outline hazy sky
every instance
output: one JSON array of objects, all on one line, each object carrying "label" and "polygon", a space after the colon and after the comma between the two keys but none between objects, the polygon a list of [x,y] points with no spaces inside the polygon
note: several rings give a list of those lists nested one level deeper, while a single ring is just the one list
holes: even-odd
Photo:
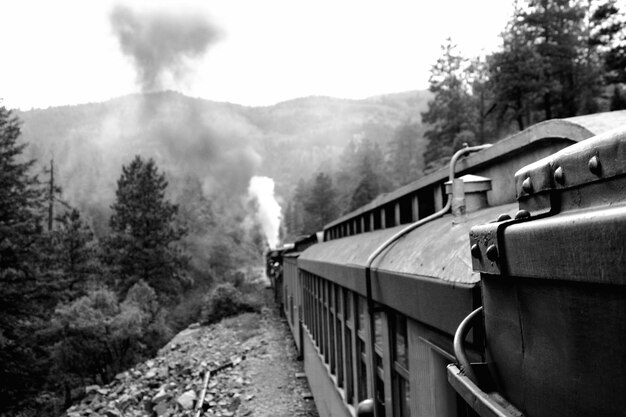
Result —
[{"label": "hazy sky", "polygon": [[500,43],[499,37],[512,11],[511,0],[317,0],[313,1],[287,0],[116,1],[110,0],[20,0],[3,3],[0,15],[0,38],[2,42],[0,68],[0,98],[6,107],[24,109],[102,101],[141,90],[131,58],[123,53],[111,22],[112,10],[121,5],[134,12],[194,16],[210,21],[217,30],[205,53],[186,61],[184,74],[164,80],[161,84],[191,96],[250,105],[268,105],[300,96],[321,95],[357,99],[379,94],[427,88],[430,68],[440,54],[439,46],[450,35],[467,57],[495,49]]}]

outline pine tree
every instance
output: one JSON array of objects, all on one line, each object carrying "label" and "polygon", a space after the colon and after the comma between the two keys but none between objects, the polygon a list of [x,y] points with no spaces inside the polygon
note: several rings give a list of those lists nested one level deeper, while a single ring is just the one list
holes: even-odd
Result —
[{"label": "pine tree", "polygon": [[309,233],[313,233],[322,229],[324,225],[328,223],[337,216],[338,210],[336,203],[336,192],[333,186],[331,177],[323,173],[318,173],[312,185],[308,190],[303,204],[307,215],[305,219],[305,228]]},{"label": "pine tree", "polygon": [[168,184],[164,174],[160,173],[153,159],[145,161],[137,155],[128,166],[123,166],[116,192],[116,201],[112,206],[113,214],[110,220],[111,235],[106,245],[107,263],[111,265],[116,276],[115,286],[123,297],[129,288],[142,279],[155,289],[162,301],[171,301],[181,292],[181,285],[185,278],[187,260],[175,244],[185,234],[185,230],[175,223],[178,207],[165,199],[165,192]]},{"label": "pine tree", "polygon": [[42,230],[41,223],[41,214],[43,194],[36,177],[29,173],[35,161],[23,161],[21,155],[26,145],[18,143],[20,132],[20,122],[7,108],[0,107],[0,364],[0,410],[11,405],[28,391],[37,386],[36,381],[39,373],[35,370],[37,363],[36,345],[32,340],[32,329],[39,323],[41,312],[39,301],[40,297],[46,297],[40,286],[37,264],[37,245]]},{"label": "pine tree", "polygon": [[422,173],[423,167],[423,156],[420,151],[423,140],[423,129],[421,125],[409,122],[406,122],[397,129],[388,145],[389,149],[388,169],[390,178],[392,179],[394,187],[400,187],[418,179]]},{"label": "pine tree", "polygon": [[615,84],[626,83],[626,10],[621,9],[616,0],[602,0],[600,1],[590,1],[589,20],[590,31],[589,42],[591,47],[597,48],[603,68],[605,80],[607,84]]},{"label": "pine tree", "polygon": [[[357,172],[360,179],[357,185],[354,189],[351,195],[351,199],[349,207],[350,211],[354,210],[374,200],[381,192],[381,179],[376,172],[376,154],[364,154]],[[382,164],[378,164],[379,168]]]},{"label": "pine tree", "polygon": [[503,36],[503,47],[501,51],[492,55],[489,60],[492,84],[501,120],[515,120],[520,130],[533,123],[553,118],[569,117],[598,110],[602,79],[596,52],[592,47],[586,9],[580,0],[528,0],[525,6],[517,9]]},{"label": "pine tree", "polygon": [[430,84],[429,90],[435,94],[434,99],[429,102],[428,110],[422,114],[422,121],[428,126],[424,136],[429,140],[424,156],[424,161],[428,164],[427,171],[442,165],[445,159],[462,146],[464,142],[473,142],[475,138],[475,120],[470,81],[467,76],[468,61],[457,50],[455,45],[449,37],[442,47],[442,55],[431,69]]},{"label": "pine tree", "polygon": [[99,260],[99,244],[89,226],[84,223],[78,210],[71,209],[56,217],[53,230],[42,236],[42,248],[41,253],[45,266],[42,270],[56,303],[61,302],[66,302],[86,294],[87,289],[103,281],[105,272]]}]

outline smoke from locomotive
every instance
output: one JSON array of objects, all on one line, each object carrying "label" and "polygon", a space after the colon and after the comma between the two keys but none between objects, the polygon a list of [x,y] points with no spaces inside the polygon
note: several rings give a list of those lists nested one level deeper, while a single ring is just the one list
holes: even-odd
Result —
[{"label": "smoke from locomotive", "polygon": [[251,178],[248,191],[250,198],[256,199],[257,205],[257,213],[255,213],[255,217],[261,225],[264,234],[270,248],[276,248],[279,242],[279,229],[281,218],[281,208],[274,196],[274,181],[268,177],[255,176]]}]

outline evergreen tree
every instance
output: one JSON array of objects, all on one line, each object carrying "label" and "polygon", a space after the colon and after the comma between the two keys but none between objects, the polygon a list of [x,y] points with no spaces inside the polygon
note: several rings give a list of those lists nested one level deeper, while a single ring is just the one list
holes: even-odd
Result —
[{"label": "evergreen tree", "polygon": [[525,6],[517,9],[503,36],[503,49],[492,55],[489,60],[492,87],[494,92],[500,121],[515,120],[520,130],[531,124],[552,118],[569,117],[597,110],[601,84],[601,76],[595,52],[590,46],[585,8],[580,1],[568,0],[529,0]]},{"label": "evergreen tree", "polygon": [[604,78],[607,84],[615,84],[626,83],[626,10],[620,8],[616,0],[603,0],[601,1],[590,1],[589,14],[589,43],[591,47],[597,48],[600,60],[603,66]]},{"label": "evergreen tree", "polygon": [[539,59],[533,48],[525,44],[514,20],[503,36],[503,44],[502,51],[493,54],[487,59],[490,70],[490,85],[494,95],[497,107],[496,112],[498,126],[506,126],[513,120],[517,125],[518,130],[523,130],[532,123],[531,113],[537,94],[537,84],[540,77]]},{"label": "evergreen tree", "polygon": [[400,187],[418,179],[422,173],[423,167],[423,156],[420,151],[423,140],[423,130],[422,125],[410,122],[406,122],[397,129],[389,143],[388,162],[388,172],[394,187]]},{"label": "evergreen tree", "polygon": [[323,173],[319,173],[307,193],[303,205],[308,217],[305,221],[305,228],[311,233],[321,230],[323,226],[331,221],[337,216],[338,212],[336,201],[336,192],[333,186],[331,177]]},{"label": "evergreen tree", "polygon": [[459,54],[454,43],[449,37],[442,47],[442,55],[431,69],[430,84],[429,90],[435,94],[434,99],[429,102],[428,110],[422,114],[422,121],[428,126],[424,136],[429,140],[424,156],[425,161],[428,165],[426,170],[431,170],[442,165],[447,158],[465,142],[473,142],[475,138],[475,121],[470,82],[467,71],[468,64],[466,59]]},{"label": "evergreen tree", "polygon": [[145,161],[137,155],[128,166],[123,166],[116,193],[116,200],[112,207],[113,213],[110,220],[111,235],[107,243],[107,262],[111,265],[116,276],[115,286],[123,296],[132,285],[142,279],[154,289],[162,300],[170,301],[180,293],[182,281],[184,280],[187,261],[175,244],[185,234],[185,230],[175,223],[178,207],[165,199],[165,192],[168,185],[164,174],[160,173],[153,159]]},{"label": "evergreen tree", "polygon": [[292,240],[296,237],[307,233],[305,225],[305,217],[304,202],[307,190],[307,185],[304,179],[300,179],[297,184],[292,198],[288,203],[285,212],[284,222],[287,230],[287,241]]},{"label": "evergreen tree", "polygon": [[93,287],[103,279],[103,267],[99,261],[99,245],[90,227],[84,223],[77,209],[71,209],[56,218],[53,230],[43,236],[42,255],[46,267],[41,269],[54,294],[55,302],[67,302],[85,294],[89,287]]},{"label": "evergreen tree", "polygon": [[42,230],[41,223],[41,214],[43,194],[36,177],[28,173],[35,161],[21,161],[21,155],[26,145],[17,143],[20,133],[20,122],[7,108],[0,107],[0,364],[0,410],[13,404],[27,392],[38,387],[37,378],[42,376],[37,369],[41,354],[32,337],[33,329],[40,325],[42,313],[39,303],[40,298],[45,298],[47,294],[42,289],[37,269],[37,245]]},{"label": "evergreen tree", "polygon": [[381,192],[381,179],[376,172],[376,154],[363,154],[357,174],[360,179],[352,194],[349,209],[351,211],[356,209],[374,200]]}]

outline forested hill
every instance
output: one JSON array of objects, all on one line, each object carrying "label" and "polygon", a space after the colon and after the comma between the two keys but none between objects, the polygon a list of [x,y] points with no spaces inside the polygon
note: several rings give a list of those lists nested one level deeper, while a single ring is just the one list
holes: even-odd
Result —
[{"label": "forested hill", "polygon": [[387,142],[401,124],[418,123],[431,95],[428,91],[415,91],[375,97],[362,100],[349,100],[326,97],[301,98],[265,107],[249,107],[188,97],[178,93],[168,92],[126,96],[105,102],[18,112],[18,116],[23,122],[21,139],[30,144],[25,153],[43,163],[53,158],[64,194],[71,202],[92,211],[100,203],[110,205],[121,165],[128,162],[136,154],[154,158],[160,168],[174,178],[197,177],[207,192],[216,191],[230,195],[244,193],[251,175],[266,175],[275,179],[279,196],[287,194],[300,178],[308,178],[317,170],[336,166],[341,152],[351,140],[359,142],[365,138],[378,143]]}]

